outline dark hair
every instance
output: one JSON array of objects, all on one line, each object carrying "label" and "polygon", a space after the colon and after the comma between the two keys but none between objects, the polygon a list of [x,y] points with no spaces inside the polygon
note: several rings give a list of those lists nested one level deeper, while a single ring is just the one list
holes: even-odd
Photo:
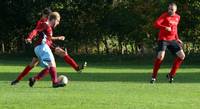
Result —
[{"label": "dark hair", "polygon": [[48,15],[53,11],[49,8],[44,8],[46,9],[42,10],[42,14],[47,15]]}]

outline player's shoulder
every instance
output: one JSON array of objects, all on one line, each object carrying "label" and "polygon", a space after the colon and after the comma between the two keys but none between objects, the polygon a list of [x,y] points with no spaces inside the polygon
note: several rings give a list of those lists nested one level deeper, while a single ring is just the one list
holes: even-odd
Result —
[{"label": "player's shoulder", "polygon": [[47,22],[48,18],[42,18],[41,17],[40,22]]},{"label": "player's shoulder", "polygon": [[175,17],[180,18],[180,15],[176,13],[175,16]]},{"label": "player's shoulder", "polygon": [[49,25],[47,21],[45,22],[41,22],[40,25],[44,27],[48,27]]},{"label": "player's shoulder", "polygon": [[45,22],[40,22],[37,26],[36,28],[40,29],[44,29],[43,30],[48,28],[48,24]]},{"label": "player's shoulder", "polygon": [[47,21],[47,18],[41,18],[41,19],[37,21],[37,25],[41,25],[40,24]]}]

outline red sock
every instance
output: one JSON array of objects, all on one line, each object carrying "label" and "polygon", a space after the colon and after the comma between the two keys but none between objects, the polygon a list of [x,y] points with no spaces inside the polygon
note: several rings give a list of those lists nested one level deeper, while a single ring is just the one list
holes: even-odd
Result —
[{"label": "red sock", "polygon": [[56,68],[55,67],[51,67],[49,68],[49,72],[51,76],[51,78],[53,83],[57,83],[57,75]]},{"label": "red sock", "polygon": [[46,68],[42,70],[38,75],[33,78],[36,80],[40,80],[45,76],[48,74],[49,70],[50,69]]},{"label": "red sock", "polygon": [[23,71],[24,72],[21,72],[19,76],[17,78],[18,81],[22,80],[22,78],[28,74],[33,67],[30,67],[28,64]]},{"label": "red sock", "polygon": [[64,58],[65,62],[72,66],[75,70],[78,70],[78,64],[67,54],[65,54]]},{"label": "red sock", "polygon": [[171,77],[174,77],[176,74],[177,69],[179,68],[183,61],[181,58],[177,57],[174,59],[174,61],[170,74]]},{"label": "red sock", "polygon": [[153,71],[152,78],[157,78],[157,74],[161,64],[162,64],[162,60],[161,60],[157,58],[156,59],[154,63],[154,66]]}]

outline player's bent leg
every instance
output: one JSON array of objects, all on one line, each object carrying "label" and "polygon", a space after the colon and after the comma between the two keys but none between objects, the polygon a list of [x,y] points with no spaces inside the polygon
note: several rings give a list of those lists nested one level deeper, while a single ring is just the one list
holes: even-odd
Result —
[{"label": "player's bent leg", "polygon": [[48,64],[45,65],[49,65],[45,67],[48,68],[49,73],[50,73],[53,85],[58,83],[57,80],[56,64],[56,63],[52,52],[48,46],[46,46],[47,52],[41,56],[41,59],[45,61],[46,60],[50,60],[48,61],[44,62]]},{"label": "player's bent leg", "polygon": [[[56,65],[55,60],[53,54],[51,50],[47,44],[40,44],[42,45],[37,45],[39,46],[35,47],[34,51],[40,61],[40,63],[41,67],[45,67],[46,68],[42,71],[49,71],[52,79],[53,83],[57,83],[57,76],[56,69],[55,71]],[[34,84],[36,80],[33,76],[32,78],[29,79],[29,85],[31,88]]]},{"label": "player's bent leg", "polygon": [[69,54],[62,49],[63,48],[57,47],[56,46],[55,51],[54,53],[62,58],[66,55],[64,54]]},{"label": "player's bent leg", "polygon": [[[50,74],[53,82],[51,83],[56,84],[57,82],[57,78],[56,67],[54,63],[53,65],[52,62],[50,62],[47,64],[50,66],[48,66],[44,69],[36,76],[29,78],[29,86],[32,87],[34,87],[32,86],[36,83],[35,82],[41,79],[46,75],[47,75],[49,71]],[[54,62],[55,63],[54,61],[53,64]]]},{"label": "player's bent leg", "polygon": [[39,62],[38,58],[34,57],[33,56],[32,62],[28,65],[33,68],[33,67],[37,66]]},{"label": "player's bent leg", "polygon": [[185,54],[183,50],[181,50],[176,53],[176,54],[180,59],[184,60],[185,58]]},{"label": "player's bent leg", "polygon": [[19,83],[19,81],[23,79],[33,68],[35,66],[39,63],[38,59],[34,57],[33,57],[32,61],[29,65],[28,64],[25,68],[14,81],[11,82],[11,85],[17,85],[15,84]]},{"label": "player's bent leg", "polygon": [[156,81],[159,68],[160,68],[160,64],[161,65],[165,55],[165,51],[161,51],[159,52],[158,53],[158,54],[155,60],[154,65],[152,76],[152,78],[150,82],[150,83],[154,83]]},{"label": "player's bent leg", "polygon": [[57,79],[57,75],[56,68],[55,64],[52,63],[56,63],[52,61],[53,62],[48,63],[49,66],[42,70],[37,76],[30,78],[29,79],[29,86],[32,87],[33,87],[33,86],[37,80],[39,80],[47,74],[48,74],[48,71],[50,75],[52,80],[52,87],[55,88],[59,87],[63,87],[66,85],[63,83],[59,83]]},{"label": "player's bent leg", "polygon": [[42,56],[40,57],[45,58],[42,60],[46,59],[50,61],[48,62],[47,63],[48,66],[45,67],[49,69],[48,70],[50,74],[52,81],[52,87],[55,88],[59,87],[63,87],[66,85],[62,83],[58,83],[57,76],[56,67],[56,63],[52,52],[49,47],[46,47],[46,48],[48,52],[46,53]]},{"label": "player's bent leg", "polygon": [[46,76],[49,72],[49,70],[50,69],[47,68],[43,69],[40,73],[35,76],[34,75],[34,79],[37,81],[40,80]]},{"label": "player's bent leg", "polygon": [[[61,83],[57,80],[57,76],[56,67],[54,66],[49,66],[51,67],[47,67],[49,68],[49,72],[52,80],[52,87],[54,88],[63,87],[67,84]],[[54,61],[54,63],[55,63],[55,62]]]},{"label": "player's bent leg", "polygon": [[165,55],[165,51],[160,51],[159,53],[158,51],[157,59],[162,60],[164,59]]},{"label": "player's bent leg", "polygon": [[56,47],[55,52],[55,54],[63,58],[64,58],[65,62],[67,63],[76,70],[78,69],[78,64],[69,56],[67,52],[66,52],[62,49],[60,47]]},{"label": "player's bent leg", "polygon": [[65,62],[67,63],[73,68],[77,71],[79,72],[84,69],[87,65],[87,62],[85,62],[81,65],[79,65],[75,62],[73,58],[69,57],[71,56],[66,52],[68,51],[65,51],[59,47],[56,47],[55,50],[55,54],[63,58],[64,58]]},{"label": "player's bent leg", "polygon": [[157,78],[157,74],[160,67],[160,65],[161,65],[165,55],[165,51],[160,51],[160,53],[159,51],[156,59],[154,63],[153,73],[152,78]]},{"label": "player's bent leg", "polygon": [[183,50],[179,50],[176,54],[177,54],[177,56],[174,60],[174,62],[170,72],[168,75],[169,82],[172,83],[173,81],[174,76],[175,78],[176,72],[182,63],[185,58],[185,52],[184,54]]}]

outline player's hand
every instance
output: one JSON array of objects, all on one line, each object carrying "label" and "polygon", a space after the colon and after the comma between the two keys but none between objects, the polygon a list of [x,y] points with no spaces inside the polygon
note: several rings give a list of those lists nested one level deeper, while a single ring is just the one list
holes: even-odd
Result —
[{"label": "player's hand", "polygon": [[171,31],[171,27],[165,27],[165,30],[169,32]]},{"label": "player's hand", "polygon": [[179,39],[176,41],[182,45],[184,43]]},{"label": "player's hand", "polygon": [[25,39],[25,43],[27,44],[31,44],[32,43],[31,39]]},{"label": "player's hand", "polygon": [[65,36],[59,36],[59,38],[58,36],[59,40],[65,40]]}]

